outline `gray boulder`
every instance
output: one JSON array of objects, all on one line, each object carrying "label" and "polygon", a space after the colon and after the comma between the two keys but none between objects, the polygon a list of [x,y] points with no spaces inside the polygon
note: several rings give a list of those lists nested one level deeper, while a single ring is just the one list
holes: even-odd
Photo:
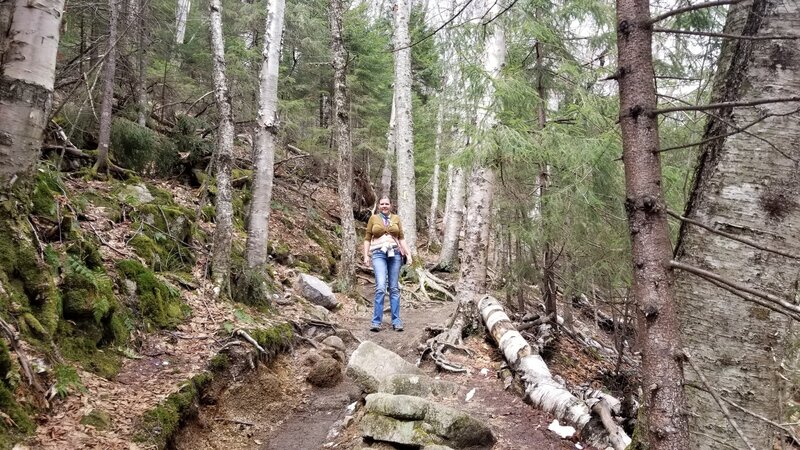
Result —
[{"label": "gray boulder", "polygon": [[306,274],[300,274],[298,281],[299,287],[303,297],[314,304],[319,305],[331,310],[338,306],[338,302],[331,288],[323,281],[313,276]]},{"label": "gray boulder", "polygon": [[411,374],[421,376],[425,376],[421,370],[398,355],[370,341],[363,341],[351,355],[347,367],[347,375],[366,392],[371,393],[378,392],[384,379],[395,374]]},{"label": "gray boulder", "polygon": [[363,437],[405,445],[421,446],[444,445],[455,449],[464,448],[490,448],[496,440],[491,431],[486,425],[465,413],[419,397],[404,395],[394,395],[382,393],[375,393],[366,396],[365,415],[361,422],[361,432]]},{"label": "gray boulder", "polygon": [[322,343],[337,350],[344,352],[346,349],[345,345],[342,339],[335,335],[331,335],[324,339]]}]

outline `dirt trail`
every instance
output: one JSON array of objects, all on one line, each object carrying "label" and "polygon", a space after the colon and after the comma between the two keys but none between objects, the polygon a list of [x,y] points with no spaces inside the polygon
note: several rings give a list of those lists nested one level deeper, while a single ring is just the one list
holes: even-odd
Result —
[{"label": "dirt trail", "polygon": [[[267,450],[336,448],[342,449],[365,448],[396,448],[388,444],[364,442],[358,433],[358,424],[352,424],[335,434],[330,433],[347,414],[346,406],[362,398],[359,389],[345,377],[344,381],[331,388],[313,388],[305,382],[306,367],[304,362],[313,350],[309,347],[303,347],[275,362],[270,368],[261,371],[255,379],[241,380],[231,386],[210,406],[201,409],[197,420],[187,426],[179,435],[176,447],[182,449],[235,449],[256,448]],[[560,439],[546,429],[553,418],[525,404],[517,394],[503,388],[503,384],[495,375],[500,366],[501,356],[491,344],[474,337],[465,343],[476,355],[467,362],[469,374],[438,373],[429,360],[420,365],[429,375],[456,383],[467,390],[475,388],[474,396],[468,403],[462,398],[452,400],[453,406],[466,410],[480,420],[489,424],[498,439],[495,450],[518,449],[575,449],[574,443]],[[405,332],[396,332],[387,327],[377,334],[369,331],[370,308],[345,298],[342,308],[330,318],[337,328],[337,335],[345,337],[348,354],[354,350],[359,341],[370,340],[397,353],[413,363],[419,356],[418,346],[427,339],[426,326],[441,326],[454,311],[455,303],[404,304],[401,313],[405,326]],[[370,286],[363,286],[365,294]]]}]

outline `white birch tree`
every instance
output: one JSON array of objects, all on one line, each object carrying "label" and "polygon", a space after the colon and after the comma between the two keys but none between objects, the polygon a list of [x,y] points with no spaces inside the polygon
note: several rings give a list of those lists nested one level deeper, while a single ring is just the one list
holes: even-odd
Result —
[{"label": "white birch tree", "polygon": [[44,131],[50,111],[55,78],[56,56],[59,42],[61,20],[64,9],[64,0],[43,0],[32,4],[24,0],[16,0],[0,3],[0,26],[3,33],[0,37],[0,90],[2,97],[0,104],[0,184],[5,189],[14,184],[17,179],[27,177],[32,172],[39,155]]},{"label": "white birch tree", "polygon": [[217,130],[216,149],[214,160],[217,190],[214,241],[212,264],[212,274],[215,296],[219,296],[222,292],[228,288],[230,280],[230,263],[231,243],[233,231],[232,220],[233,213],[232,202],[231,173],[231,159],[234,136],[234,127],[230,96],[228,85],[224,48],[224,39],[222,31],[222,8],[220,0],[210,0],[210,21],[213,61],[214,94],[219,114],[219,125]]},{"label": "white birch tree", "polygon": [[183,44],[185,39],[185,35],[189,13],[191,6],[191,0],[178,0],[176,10],[176,33],[175,42],[178,44]]},{"label": "white birch tree", "polygon": [[246,263],[250,269],[266,265],[268,253],[267,249],[268,241],[270,206],[272,194],[274,154],[277,141],[278,119],[277,109],[278,105],[277,93],[281,43],[283,29],[285,0],[269,0],[262,56],[263,60],[260,75],[259,98],[259,106],[254,154],[254,173],[251,205],[246,246]]},{"label": "white birch tree", "polygon": [[406,242],[412,254],[416,252],[417,229],[416,222],[416,191],[412,121],[411,62],[411,54],[409,28],[410,12],[410,0],[396,0],[394,8],[394,34],[393,38],[395,69],[395,93],[396,121],[395,138],[397,177],[397,195],[398,213],[401,218]]}]

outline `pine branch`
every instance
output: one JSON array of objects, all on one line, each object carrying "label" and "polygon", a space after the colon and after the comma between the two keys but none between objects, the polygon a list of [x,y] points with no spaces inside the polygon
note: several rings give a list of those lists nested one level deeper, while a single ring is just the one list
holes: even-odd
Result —
[{"label": "pine branch", "polygon": [[412,43],[407,46],[391,50],[391,54],[392,53],[409,48],[413,47],[428,39],[436,34],[443,29],[452,22],[463,13],[466,8],[471,4],[473,0],[467,0],[462,8],[435,30],[429,33],[416,41]]},{"label": "pine branch", "polygon": [[701,9],[724,5],[738,4],[744,0],[719,0],[717,1],[713,1],[692,5],[668,11],[651,19],[649,23],[651,25],[676,15]]},{"label": "pine branch", "polygon": [[795,96],[791,97],[772,98],[741,102],[729,102],[715,103],[703,105],[689,105],[682,107],[676,107],[657,109],[650,112],[651,115],[666,114],[666,113],[686,111],[703,111],[715,109],[719,109],[729,107],[737,107],[756,106],[764,104],[780,103],[799,102],[800,100],[800,96]]},{"label": "pine branch", "polygon": [[667,212],[670,216],[687,223],[700,227],[713,233],[745,244],[760,250],[776,254],[793,259],[800,260],[800,256],[795,255],[779,250],[767,247],[745,238],[737,236],[733,234],[718,230],[710,226],[689,218],[680,215],[672,211],[668,210]]},{"label": "pine branch", "polygon": [[796,40],[800,38],[800,36],[750,36],[733,34],[710,32],[697,31],[673,29],[654,27],[652,31],[656,33],[668,33],[689,35],[735,39],[756,41],[763,40]]}]

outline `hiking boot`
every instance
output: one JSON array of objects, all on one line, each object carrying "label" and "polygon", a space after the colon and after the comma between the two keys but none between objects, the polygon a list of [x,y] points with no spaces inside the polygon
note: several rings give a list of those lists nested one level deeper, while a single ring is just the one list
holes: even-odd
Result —
[{"label": "hiking boot", "polygon": [[396,325],[398,326],[393,326],[393,330],[400,332],[404,331],[404,329],[403,325]]},{"label": "hiking boot", "polygon": [[371,333],[372,332],[379,332],[380,330],[380,326],[374,325],[370,328]]}]

